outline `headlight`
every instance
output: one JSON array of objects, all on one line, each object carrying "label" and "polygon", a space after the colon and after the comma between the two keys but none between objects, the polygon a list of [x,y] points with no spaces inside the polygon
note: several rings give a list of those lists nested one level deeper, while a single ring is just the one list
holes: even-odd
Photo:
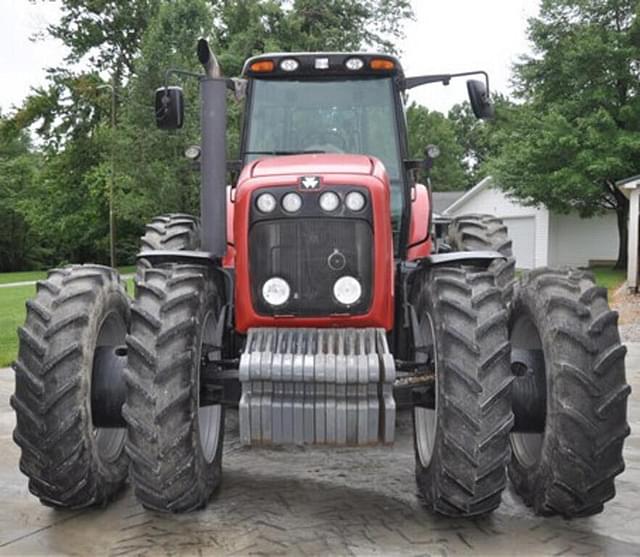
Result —
[{"label": "headlight", "polygon": [[282,199],[282,206],[284,210],[290,213],[294,213],[300,210],[302,206],[302,199],[300,195],[294,192],[290,192],[285,195]]},{"label": "headlight", "polygon": [[350,276],[343,276],[336,281],[333,288],[333,293],[338,302],[344,305],[351,305],[357,302],[360,298],[362,294],[362,287],[358,280]]},{"label": "headlight", "polygon": [[258,196],[256,201],[256,205],[259,210],[264,213],[271,213],[276,207],[277,202],[275,198],[272,194],[268,193],[263,193]]},{"label": "headlight", "polygon": [[355,191],[351,191],[353,192],[348,193],[345,199],[345,204],[350,211],[356,212],[361,211],[364,207],[366,203],[366,199],[362,193]]},{"label": "headlight", "polygon": [[262,289],[262,295],[267,303],[273,306],[280,306],[286,303],[290,296],[290,286],[284,279],[277,277],[273,277],[264,282]]},{"label": "headlight", "polygon": [[340,203],[340,199],[336,193],[331,191],[323,193],[320,197],[319,200],[320,207],[327,212],[331,212],[335,211],[338,207]]}]

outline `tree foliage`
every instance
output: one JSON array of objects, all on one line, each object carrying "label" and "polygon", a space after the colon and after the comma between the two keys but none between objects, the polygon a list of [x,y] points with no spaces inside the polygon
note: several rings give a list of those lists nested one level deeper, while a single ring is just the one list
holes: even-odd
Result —
[{"label": "tree foliage", "polygon": [[24,202],[33,192],[41,158],[32,152],[28,135],[17,127],[13,121],[0,114],[0,218],[3,224],[0,239],[0,272],[30,267],[36,258],[38,249],[28,225],[27,207]]},{"label": "tree foliage", "polygon": [[499,93],[494,93],[491,98],[495,108],[495,118],[491,120],[480,120],[474,115],[469,100],[455,106],[448,112],[448,117],[454,128],[456,141],[461,147],[467,182],[470,187],[478,183],[489,174],[488,162],[502,152],[503,142],[507,140],[508,135],[507,131],[512,128],[517,110],[516,105],[504,95]]},{"label": "tree foliage", "polygon": [[[178,68],[200,72],[194,51],[197,37],[208,36],[226,75],[238,76],[247,57],[267,51],[342,50],[376,49],[394,52],[405,20],[413,17],[410,0],[62,0],[61,19],[43,32],[63,42],[69,53],[63,66],[48,69],[48,85],[33,90],[16,113],[3,117],[0,132],[0,212],[13,228],[11,234],[3,236],[0,249],[4,270],[54,265],[68,261],[108,262],[108,184],[114,174],[118,262],[131,263],[145,222],[158,213],[169,211],[197,212],[199,175],[181,154],[188,145],[199,142],[197,82],[181,80],[188,103],[185,128],[168,133],[155,130],[153,99],[155,89],[163,84],[166,68]],[[236,158],[242,107],[230,101],[228,136],[230,158]],[[27,129],[36,139],[31,146]],[[115,97],[115,110],[112,114],[112,93]],[[112,115],[117,126],[111,127]]]},{"label": "tree foliage", "polygon": [[557,212],[577,211],[581,216],[590,216],[611,208],[617,211],[620,230],[620,252],[618,264],[622,265],[626,256],[626,236],[627,200],[615,187],[615,181],[640,173],[640,98],[638,91],[640,72],[640,24],[637,18],[640,6],[636,0],[542,0],[540,16],[530,21],[529,36],[535,48],[535,55],[525,59],[515,67],[517,91],[526,102],[517,112],[513,128],[503,132],[502,140],[504,148],[492,163],[492,169],[502,186],[526,203],[543,204]]},{"label": "tree foliage", "polygon": [[425,149],[429,143],[438,146],[441,155],[434,161],[430,176],[433,187],[436,191],[456,190],[462,190],[469,186],[463,160],[464,150],[456,135],[456,129],[454,123],[444,115],[436,111],[429,111],[426,107],[412,103],[407,110],[407,119],[409,142],[409,150],[412,158],[421,159],[425,157]]}]

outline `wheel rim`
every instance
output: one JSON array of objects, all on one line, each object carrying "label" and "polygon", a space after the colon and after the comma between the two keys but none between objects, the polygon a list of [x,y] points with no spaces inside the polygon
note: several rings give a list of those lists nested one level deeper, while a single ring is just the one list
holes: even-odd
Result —
[{"label": "wheel rim", "polygon": [[[204,457],[208,464],[214,460],[217,452],[220,433],[222,409],[222,404],[200,406],[200,400],[201,378],[200,374],[202,350],[203,346],[208,345],[217,347],[221,345],[222,337],[222,329],[219,325],[212,312],[208,312],[204,319],[202,336],[198,360],[198,376],[197,380],[198,390],[197,405],[198,403],[198,420],[199,442]],[[220,350],[213,352],[220,357]]]},{"label": "wheel rim", "polygon": [[434,378],[435,380],[433,388],[435,393],[433,409],[418,406],[414,407],[415,432],[417,449],[421,464],[425,468],[429,466],[434,452],[436,434],[437,430],[438,415],[438,351],[434,325],[431,317],[427,312],[426,316],[427,324],[427,334],[430,335],[431,345],[433,349]]},{"label": "wheel rim", "polygon": [[[511,444],[514,455],[520,464],[526,468],[533,468],[538,462],[540,458],[545,437],[544,432],[540,433],[525,433],[515,432],[510,435]],[[539,332],[529,315],[523,314],[516,318],[512,328],[510,341],[512,349],[529,350],[542,350],[542,343]],[[546,390],[546,364],[542,369],[534,372],[544,374],[544,384]],[[514,381],[513,389],[516,389],[518,381],[532,380],[526,377],[522,378],[517,377]]]},{"label": "wheel rim", "polygon": [[[126,428],[103,428],[94,426],[94,434],[98,455],[105,461],[109,462],[114,460],[121,454],[126,438]],[[112,311],[105,316],[100,326],[96,344],[96,348],[101,347],[118,347],[124,345],[127,332],[127,327],[124,319],[118,312]]]}]

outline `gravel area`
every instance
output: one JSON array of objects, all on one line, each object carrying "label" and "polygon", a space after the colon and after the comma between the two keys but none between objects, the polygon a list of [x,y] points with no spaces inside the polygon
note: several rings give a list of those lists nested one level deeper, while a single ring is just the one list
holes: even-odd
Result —
[{"label": "gravel area", "polygon": [[610,298],[611,307],[619,312],[619,324],[620,332],[623,342],[640,342],[640,294],[634,294],[629,292],[625,283]]}]

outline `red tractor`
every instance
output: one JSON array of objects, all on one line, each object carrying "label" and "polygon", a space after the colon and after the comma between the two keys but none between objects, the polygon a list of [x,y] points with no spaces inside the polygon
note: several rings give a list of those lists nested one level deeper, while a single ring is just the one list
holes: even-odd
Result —
[{"label": "red tractor", "polygon": [[[620,344],[616,313],[609,309],[606,290],[597,287],[588,271],[537,269],[515,281],[511,246],[504,223],[488,215],[471,215],[452,219],[446,241],[435,243],[429,188],[415,182],[416,170],[432,165],[431,148],[425,161],[409,161],[402,95],[410,88],[472,74],[484,75],[484,81],[467,81],[471,105],[479,118],[492,116],[485,73],[405,77],[398,59],[387,55],[352,53],[265,54],[247,60],[241,79],[224,79],[206,41],[198,42],[198,56],[206,71],[200,78],[202,142],[187,153],[201,165],[201,218],[175,214],[159,217],[148,225],[139,259],[135,298],[131,304],[115,270],[97,265],[75,265],[51,271],[27,305],[26,324],[20,328],[15,393],[11,400],[18,417],[14,437],[22,451],[20,466],[34,495],[55,508],[106,504],[130,480],[141,503],[152,510],[182,512],[203,507],[221,482],[225,407],[238,384],[240,438],[246,445],[279,444],[368,445],[393,442],[396,410],[393,385],[408,375],[412,394],[417,485],[430,509],[449,516],[473,516],[498,508],[508,474],[516,490],[537,513],[581,516],[597,513],[614,494],[614,477],[623,470],[622,447],[629,430],[626,419],[625,347]],[[246,100],[239,161],[225,162],[226,102],[229,91]],[[183,120],[183,96],[180,88],[164,86],[156,94],[156,118],[161,129],[179,128]],[[231,187],[225,183],[228,169],[238,175]]]}]

